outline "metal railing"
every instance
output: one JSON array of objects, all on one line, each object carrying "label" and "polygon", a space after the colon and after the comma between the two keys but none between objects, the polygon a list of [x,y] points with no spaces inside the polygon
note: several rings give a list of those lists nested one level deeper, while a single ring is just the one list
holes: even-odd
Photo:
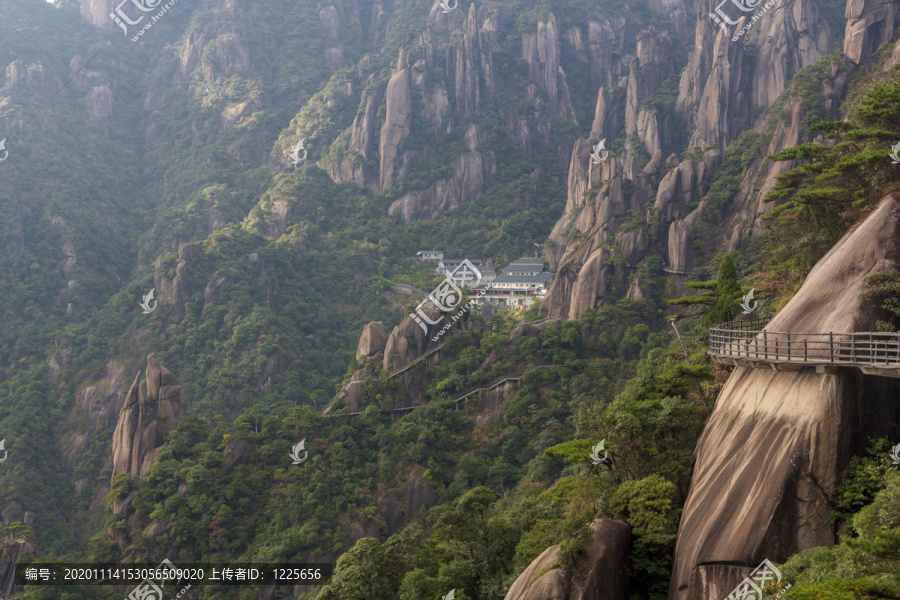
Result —
[{"label": "metal railing", "polygon": [[882,368],[900,367],[900,333],[872,332],[811,333],[768,331],[764,329],[769,319],[758,321],[733,321],[709,329],[709,354],[714,357],[768,362],[818,365],[867,366]]}]

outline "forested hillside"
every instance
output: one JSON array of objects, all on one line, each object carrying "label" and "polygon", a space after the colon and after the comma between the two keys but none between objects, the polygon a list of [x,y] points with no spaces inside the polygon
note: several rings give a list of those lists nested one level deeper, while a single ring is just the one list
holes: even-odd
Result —
[{"label": "forested hillside", "polygon": [[[751,314],[740,309],[755,295],[760,323],[773,313],[813,331],[900,332],[900,238],[894,205],[900,198],[900,5],[869,0],[794,0],[713,7],[704,0],[495,0],[434,3],[417,0],[172,1],[158,20],[159,2],[0,0],[0,291],[0,452],[0,594],[15,556],[20,562],[333,563],[335,576],[319,585],[191,586],[181,599],[411,600],[723,599],[766,558],[781,571],[759,594],[790,600],[900,598],[900,473],[891,453],[900,441],[900,393],[886,342],[883,371],[804,367],[796,370],[813,381],[782,395],[774,416],[762,398],[764,371],[709,356],[710,327]],[[545,297],[528,293],[526,307],[484,302],[437,325],[417,325],[422,301],[445,279],[415,254],[428,248],[499,270],[521,257],[542,259],[553,280]],[[9,586],[13,598],[106,600],[128,596],[132,586]],[[841,408],[817,424],[794,417],[794,401]],[[717,445],[742,449],[722,465],[712,459]],[[769,472],[751,455],[771,451]],[[838,391],[820,403],[814,387]],[[877,244],[861,248],[860,228]]]}]

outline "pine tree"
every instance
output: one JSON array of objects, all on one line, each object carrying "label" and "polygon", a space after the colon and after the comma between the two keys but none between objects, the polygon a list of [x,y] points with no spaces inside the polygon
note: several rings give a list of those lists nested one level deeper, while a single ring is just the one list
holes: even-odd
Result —
[{"label": "pine tree", "polygon": [[723,257],[716,280],[707,282],[687,282],[686,287],[693,289],[709,290],[698,295],[684,297],[669,302],[670,305],[683,305],[706,304],[711,306],[701,321],[701,325],[708,327],[730,320],[736,315],[740,299],[743,294],[738,278],[736,267],[730,254]]}]

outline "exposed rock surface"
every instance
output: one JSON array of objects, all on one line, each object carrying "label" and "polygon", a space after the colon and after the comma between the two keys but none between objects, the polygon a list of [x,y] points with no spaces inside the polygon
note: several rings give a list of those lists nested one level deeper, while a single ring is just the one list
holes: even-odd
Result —
[{"label": "exposed rock surface", "polygon": [[62,449],[62,467],[64,471],[69,471],[81,453],[87,448],[97,431],[111,424],[118,416],[122,408],[126,395],[120,383],[123,367],[117,361],[108,361],[106,376],[95,384],[89,385],[76,392],[75,399],[76,410],[82,410],[87,412],[90,424],[85,431],[68,433],[59,441]]},{"label": "exposed rock surface", "polygon": [[141,372],[137,374],[128,393],[113,435],[112,451],[113,457],[112,482],[119,473],[127,473],[136,477],[145,476],[156,455],[163,445],[166,435],[182,417],[184,412],[180,399],[180,388],[174,375],[164,367],[158,366],[152,354],[147,359],[145,379],[141,379]]},{"label": "exposed rock surface", "polygon": [[486,190],[489,179],[495,170],[495,159],[491,151],[485,156],[477,150],[479,139],[477,126],[472,124],[468,127],[465,138],[469,150],[457,158],[454,167],[454,176],[449,180],[439,180],[424,190],[407,194],[393,202],[388,212],[400,217],[403,222],[429,218],[434,215],[443,213],[473,201]]},{"label": "exposed rock surface", "polygon": [[392,187],[396,181],[396,167],[394,162],[399,153],[401,147],[409,134],[412,117],[412,100],[410,90],[410,75],[406,52],[401,49],[395,72],[388,83],[385,94],[386,100],[386,117],[380,133],[379,152],[381,157],[380,180],[380,190],[383,194]]},{"label": "exposed rock surface", "polygon": [[[836,532],[826,515],[834,506],[836,487],[853,454],[861,452],[868,437],[887,434],[886,427],[895,420],[896,383],[892,379],[864,375],[854,368],[829,368],[820,374],[812,367],[795,373],[738,367],[726,382],[696,449],[694,475],[680,524],[669,600],[700,600],[723,597],[764,558],[781,562],[800,550],[836,543]],[[846,235],[813,269],[799,292],[768,325],[766,330],[818,333],[872,330],[880,310],[859,297],[866,277],[871,273],[900,267],[900,200],[889,195],[862,224]]]},{"label": "exposed rock surface", "polygon": [[358,343],[356,354],[356,358],[372,357],[379,353],[384,351],[388,338],[387,331],[382,321],[368,323],[364,328]]},{"label": "exposed rock surface", "polygon": [[845,12],[845,17],[847,21],[843,47],[845,55],[852,61],[857,64],[865,62],[881,44],[894,40],[896,29],[900,20],[900,7],[897,3],[890,0],[848,0]]},{"label": "exposed rock surface", "polygon": [[575,573],[558,568],[557,557],[559,545],[551,546],[532,562],[513,584],[506,595],[504,600],[626,600],[628,596],[628,558],[630,547],[630,528],[625,522],[601,519],[592,522],[593,543],[583,549],[583,559],[588,568],[586,573],[579,572]]}]

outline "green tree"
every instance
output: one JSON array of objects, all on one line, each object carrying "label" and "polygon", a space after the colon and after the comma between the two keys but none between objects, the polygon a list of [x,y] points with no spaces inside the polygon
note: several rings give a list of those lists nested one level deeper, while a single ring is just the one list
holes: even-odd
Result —
[{"label": "green tree", "polygon": [[744,292],[738,281],[738,276],[735,264],[730,254],[726,254],[720,263],[717,280],[708,282],[687,282],[686,287],[693,289],[708,290],[698,295],[684,297],[668,302],[672,305],[692,305],[699,304],[710,305],[700,324],[707,328],[730,320],[737,314],[740,300]]}]

